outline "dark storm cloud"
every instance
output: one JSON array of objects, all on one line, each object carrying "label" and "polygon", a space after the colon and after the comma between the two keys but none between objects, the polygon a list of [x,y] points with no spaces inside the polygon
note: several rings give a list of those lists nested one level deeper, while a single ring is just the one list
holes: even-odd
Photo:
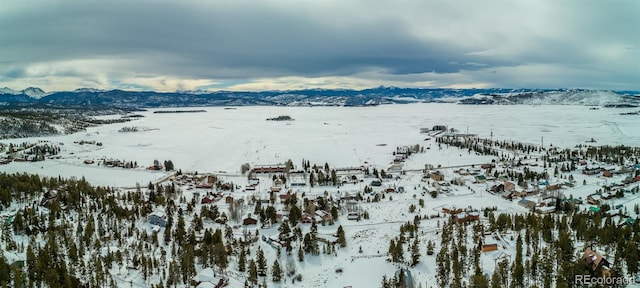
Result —
[{"label": "dark storm cloud", "polygon": [[[60,77],[71,83],[76,79],[92,82],[101,77],[103,85],[148,79],[209,79],[213,82],[226,79],[244,80],[286,77],[353,77],[375,71],[394,79],[416,79],[416,75],[437,78],[439,84],[454,85],[460,80],[505,87],[513,84],[506,74],[501,81],[485,71],[532,65],[548,65],[578,71],[582,69],[621,71],[621,79],[633,72],[628,61],[638,61],[638,38],[619,23],[638,24],[631,8],[639,8],[637,2],[616,2],[616,6],[586,0],[585,7],[546,3],[539,5],[522,5],[489,1],[481,3],[469,2],[454,4],[444,1],[195,1],[11,1],[0,8],[0,60],[7,64],[0,68],[0,82],[22,77],[26,80],[41,77]],[[623,61],[619,57],[632,57]]]}]

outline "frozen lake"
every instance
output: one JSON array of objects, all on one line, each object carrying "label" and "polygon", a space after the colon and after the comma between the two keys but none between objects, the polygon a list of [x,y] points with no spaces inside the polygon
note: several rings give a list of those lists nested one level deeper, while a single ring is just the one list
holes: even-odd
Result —
[{"label": "frozen lake", "polygon": [[[85,132],[56,137],[5,140],[1,142],[20,142],[47,139],[55,143],[63,143],[62,159],[31,163],[15,163],[0,166],[0,171],[13,172],[31,172],[52,176],[84,176],[93,183],[101,185],[130,186],[136,182],[143,183],[162,177],[164,173],[90,166],[81,163],[87,159],[111,158],[137,162],[141,166],[150,166],[154,160],[172,160],[177,168],[190,171],[224,171],[237,174],[242,162],[254,165],[284,163],[288,158],[299,164],[303,158],[319,164],[327,162],[333,167],[358,166],[366,162],[385,169],[396,146],[422,144],[426,135],[419,133],[420,128],[441,125],[489,138],[493,131],[493,139],[504,139],[539,144],[544,138],[544,145],[572,147],[594,137],[598,145],[609,144],[640,145],[640,116],[618,114],[638,109],[607,109],[591,110],[585,106],[520,105],[508,106],[486,105],[478,106],[430,103],[424,104],[389,105],[367,107],[237,107],[231,110],[221,107],[203,108],[205,113],[155,113],[151,110],[140,113],[146,117],[134,121],[92,128]],[[124,126],[150,127],[149,131],[130,133],[117,132]],[[102,147],[73,144],[80,140],[93,140],[104,143]],[[291,116],[295,121],[265,121],[281,115]]]}]

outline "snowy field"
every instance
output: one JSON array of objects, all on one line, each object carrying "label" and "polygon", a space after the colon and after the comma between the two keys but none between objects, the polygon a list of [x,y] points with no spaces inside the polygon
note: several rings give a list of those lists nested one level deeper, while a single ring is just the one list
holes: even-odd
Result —
[{"label": "snowy field", "polygon": [[[62,159],[31,163],[15,163],[0,166],[0,172],[30,172],[48,176],[79,177],[83,176],[96,185],[132,187],[136,183],[146,183],[162,178],[163,173],[82,165],[83,160],[107,158],[135,161],[142,167],[150,166],[154,160],[172,160],[176,167],[186,171],[226,172],[230,174],[237,174],[242,163],[254,165],[283,163],[290,158],[297,166],[303,158],[319,164],[327,162],[333,167],[360,166],[366,161],[375,167],[386,169],[396,146],[422,144],[426,135],[418,133],[421,128],[439,124],[488,138],[509,140],[538,144],[572,147],[594,137],[598,145],[609,144],[640,145],[640,129],[636,129],[639,120],[637,115],[618,115],[634,109],[608,109],[590,110],[587,106],[515,105],[511,106],[489,105],[478,106],[430,103],[426,104],[386,105],[371,107],[239,107],[235,109],[205,108],[206,113],[155,113],[151,110],[141,113],[145,117],[131,122],[100,126],[81,133],[57,137],[25,139],[1,140],[5,143],[33,142],[44,139],[62,144]],[[445,166],[456,165],[460,157],[432,153],[431,158],[421,163],[408,163],[406,168],[423,168],[425,163],[441,164]],[[124,126],[148,127],[150,131],[123,133],[117,131]],[[104,143],[102,147],[73,144],[80,140],[93,140]],[[265,119],[289,114],[295,121],[269,121]]]},{"label": "snowy field", "polygon": [[[205,108],[205,113],[155,113],[151,110],[140,113],[146,117],[126,123],[106,125],[71,135],[28,139],[3,140],[4,144],[49,140],[61,147],[60,159],[51,159],[41,162],[12,163],[0,166],[2,172],[26,172],[49,176],[86,177],[92,184],[122,187],[130,187],[164,179],[168,172],[106,167],[82,163],[86,160],[113,159],[136,162],[143,167],[151,166],[154,160],[172,160],[177,170],[211,172],[243,186],[247,179],[238,172],[241,164],[261,165],[283,163],[289,159],[299,167],[303,158],[321,166],[326,162],[333,168],[360,166],[367,163],[374,168],[388,170],[396,146],[421,144],[426,153],[416,153],[404,161],[404,169],[417,170],[397,179],[383,181],[382,186],[374,188],[375,193],[389,187],[404,187],[407,193],[399,193],[375,203],[359,203],[359,208],[368,211],[370,219],[350,222],[343,214],[334,226],[318,226],[319,235],[333,235],[340,224],[346,231],[348,246],[337,251],[337,255],[305,256],[306,260],[295,264],[298,272],[304,275],[304,282],[271,284],[276,287],[379,287],[383,275],[392,276],[398,265],[388,262],[386,254],[390,239],[398,235],[400,225],[413,219],[416,214],[427,216],[442,213],[442,208],[471,208],[479,210],[496,205],[498,213],[527,213],[515,202],[484,192],[490,183],[468,183],[466,187],[458,186],[434,199],[422,193],[421,169],[427,164],[446,167],[487,163],[495,157],[478,155],[456,148],[438,147],[433,138],[419,132],[421,128],[443,125],[486,138],[502,139],[548,146],[572,147],[593,138],[599,144],[640,146],[640,131],[637,127],[638,116],[618,114],[633,109],[606,109],[592,110],[585,106],[470,106],[450,104],[411,104],[367,107],[239,107],[235,109]],[[414,280],[425,287],[436,286],[436,269],[435,256],[425,256],[426,241],[440,242],[439,223],[443,218],[421,220],[419,238],[423,255],[418,265],[411,268]],[[583,199],[607,181],[600,176],[576,175],[577,183],[587,180],[587,185],[579,185],[567,193]],[[110,271],[121,287],[143,287],[150,285],[135,271]],[[330,186],[303,187],[306,194],[337,193],[336,189],[353,192],[360,191],[370,180],[363,183],[346,184],[338,188]],[[494,258],[503,252],[496,251],[483,254],[482,263],[485,273],[493,274]],[[628,195],[609,204],[623,204],[631,211],[634,204],[640,202],[640,196]],[[230,264],[230,287],[240,287],[244,281],[240,273],[233,271],[236,264]],[[277,256],[276,250],[264,241],[258,241],[270,264]],[[275,226],[267,229],[251,228],[266,236],[276,236],[279,229]],[[515,241],[506,239],[501,244],[510,255],[515,252]],[[269,189],[269,176],[261,175],[259,191]],[[259,192],[236,191],[234,197],[247,199]],[[411,214],[409,206],[418,204],[418,199],[425,199],[425,205]],[[295,121],[265,121],[281,115],[291,116]],[[443,171],[446,180],[458,177],[451,167]],[[118,132],[121,127],[141,127],[142,132]],[[103,146],[74,144],[80,140],[101,142]],[[151,232],[153,228],[149,223],[138,223]],[[302,224],[303,233],[309,232],[309,224]],[[193,192],[184,190],[184,196],[189,200]],[[222,202],[218,207],[224,212],[227,208]],[[191,216],[186,216],[186,222],[191,223]],[[279,259],[285,264],[286,255]],[[216,228],[218,224],[205,223]]]}]

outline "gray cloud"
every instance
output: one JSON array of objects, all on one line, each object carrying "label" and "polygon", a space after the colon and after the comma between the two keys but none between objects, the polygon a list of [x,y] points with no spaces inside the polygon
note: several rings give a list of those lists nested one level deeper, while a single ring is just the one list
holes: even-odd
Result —
[{"label": "gray cloud", "polygon": [[[248,83],[288,77],[311,82],[315,79],[361,79],[356,82],[366,85],[392,80],[404,85],[426,83],[453,86],[485,85],[503,87],[526,86],[537,87],[587,87],[617,89],[640,88],[634,79],[640,79],[640,41],[635,31],[640,23],[634,12],[640,11],[640,2],[634,0],[610,2],[596,1],[542,1],[505,3],[501,1],[276,1],[120,1],[36,1],[26,0],[7,4],[0,7],[0,71],[0,83],[30,86],[39,83],[76,85],[98,83],[102,86],[146,85],[151,88],[171,89],[167,82],[186,88],[191,85],[220,86],[220,82]],[[545,74],[563,78],[563,82]],[[65,88],[59,85],[50,88]]]}]

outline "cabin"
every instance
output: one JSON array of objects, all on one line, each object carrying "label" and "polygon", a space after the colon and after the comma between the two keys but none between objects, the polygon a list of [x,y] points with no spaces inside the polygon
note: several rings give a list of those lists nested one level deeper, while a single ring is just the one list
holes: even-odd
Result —
[{"label": "cabin", "polygon": [[284,203],[288,201],[286,200],[294,201],[292,200],[296,200],[297,196],[296,193],[291,194],[289,193],[285,194],[280,194],[279,197],[281,203]]},{"label": "cabin", "polygon": [[286,167],[285,165],[267,165],[257,166],[252,169],[252,173],[283,173],[287,172]]},{"label": "cabin", "polygon": [[232,196],[228,195],[225,198],[225,203],[228,204],[232,204],[234,199]]},{"label": "cabin", "polygon": [[201,200],[201,204],[208,204],[212,203],[216,201],[215,197],[212,195],[207,195]]},{"label": "cabin", "polygon": [[587,196],[587,203],[594,205],[599,205],[602,200],[602,197],[598,194],[592,194]]},{"label": "cabin", "polygon": [[473,221],[478,221],[479,219],[479,213],[477,212],[469,212],[467,213],[459,213],[455,215],[455,219],[456,223],[461,223]]},{"label": "cabin", "polygon": [[206,268],[202,270],[196,275],[191,279],[198,284],[195,288],[220,288],[228,285],[229,281],[228,277],[222,275],[218,275],[214,272],[212,268]]},{"label": "cabin", "polygon": [[534,209],[536,205],[536,202],[526,199],[525,200],[524,198],[519,201],[518,200],[518,205],[525,208],[530,209]]},{"label": "cabin", "polygon": [[504,184],[504,191],[508,191],[511,192],[516,190],[516,184],[514,182],[508,181],[504,181],[503,186]]},{"label": "cabin", "polygon": [[457,208],[457,210],[455,207],[449,208],[443,207],[442,209],[443,213],[448,214],[454,215],[458,214],[462,212],[462,210],[461,208]]},{"label": "cabin", "polygon": [[602,168],[598,166],[594,166],[588,165],[583,169],[582,173],[585,175],[594,175],[599,174],[602,170]]},{"label": "cabin", "polygon": [[248,213],[245,217],[243,217],[242,221],[243,225],[247,226],[248,225],[256,225],[258,221],[255,217],[252,217],[252,214]]},{"label": "cabin", "polygon": [[601,271],[603,277],[610,277],[611,275],[610,266],[609,268],[610,263],[601,255],[597,253],[590,248],[587,248],[583,254],[582,259],[584,263],[590,270],[593,275],[599,270]]},{"label": "cabin", "polygon": [[535,208],[535,211],[541,214],[548,214],[552,213],[556,211],[556,207],[554,206],[539,206]]},{"label": "cabin", "polygon": [[149,214],[147,218],[150,224],[155,225],[162,227],[166,227],[167,221],[167,219],[165,213],[161,211],[156,211]]},{"label": "cabin", "polygon": [[433,172],[429,172],[429,177],[435,181],[444,181],[444,175],[439,171],[431,171]]},{"label": "cabin", "polygon": [[485,238],[482,242],[481,248],[481,252],[485,252],[494,251],[498,250],[498,244],[494,239],[490,238]]},{"label": "cabin", "polygon": [[476,176],[475,177],[475,183],[486,183],[487,180],[486,176],[482,175],[478,175]]},{"label": "cabin", "polygon": [[301,219],[301,223],[306,224],[310,224],[314,222],[314,218],[310,215],[307,213],[303,213]]},{"label": "cabin", "polygon": [[316,216],[320,218],[321,221],[331,221],[332,219],[332,217],[330,213],[324,210],[316,210],[315,213]]}]

